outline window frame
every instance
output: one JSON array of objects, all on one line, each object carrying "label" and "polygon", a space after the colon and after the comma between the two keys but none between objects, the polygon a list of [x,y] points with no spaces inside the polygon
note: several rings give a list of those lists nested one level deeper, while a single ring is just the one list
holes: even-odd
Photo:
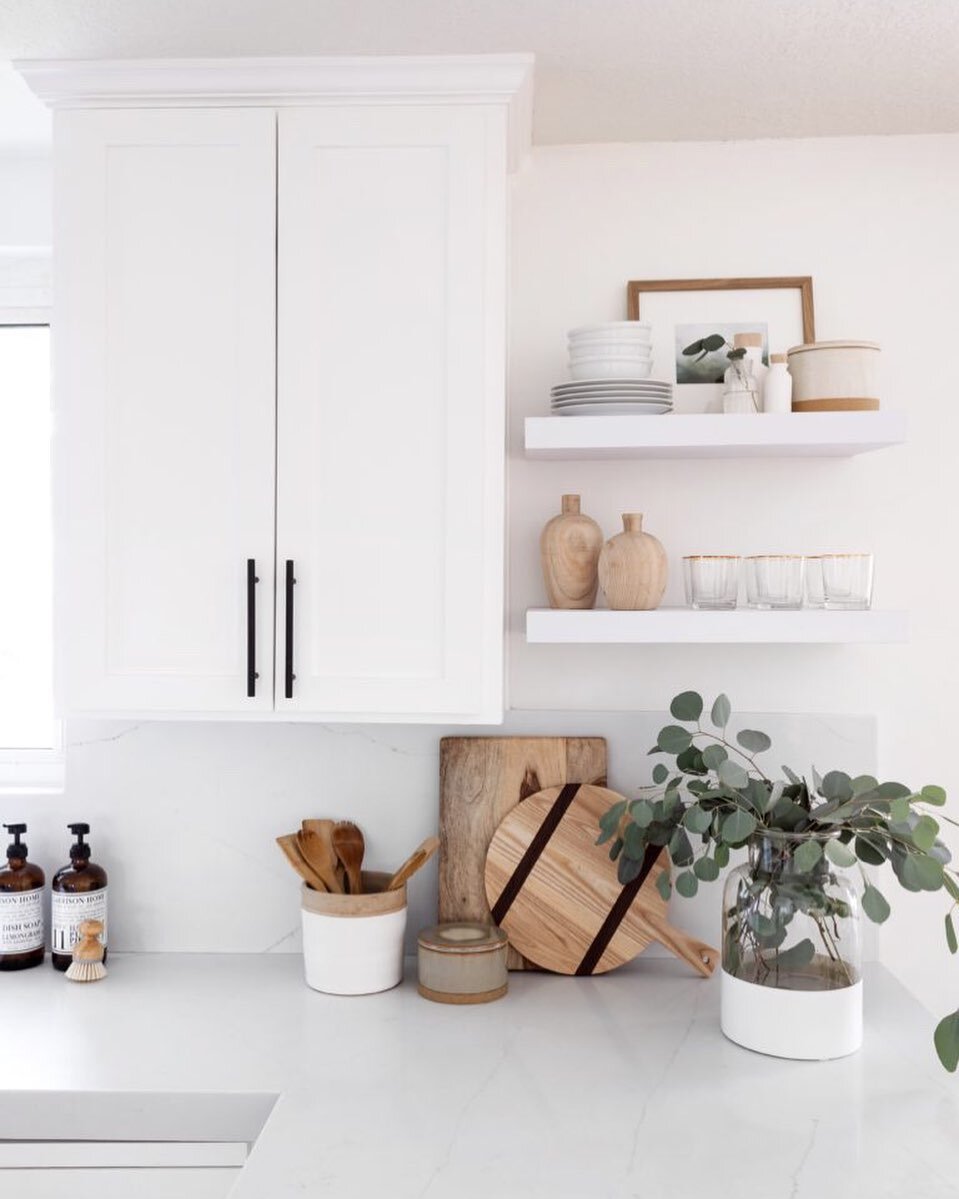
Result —
[{"label": "window frame", "polygon": [[[52,303],[50,281],[50,247],[0,247],[0,325],[41,326],[52,327]],[[0,743],[0,796],[11,794],[54,794],[63,792],[64,777],[63,721],[55,720],[53,733],[54,743],[49,749],[7,747]]]}]

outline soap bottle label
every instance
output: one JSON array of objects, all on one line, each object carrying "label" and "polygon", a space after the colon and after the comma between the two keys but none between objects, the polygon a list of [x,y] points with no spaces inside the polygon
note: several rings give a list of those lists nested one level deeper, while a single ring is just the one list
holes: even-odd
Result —
[{"label": "soap bottle label", "polygon": [[79,938],[78,927],[83,920],[100,920],[103,924],[102,944],[107,945],[107,888],[93,891],[79,892],[52,892],[51,924],[52,928],[51,946],[54,953],[69,954]]},{"label": "soap bottle label", "polygon": [[44,942],[43,925],[43,888],[28,891],[0,893],[0,954],[23,953],[42,947]]}]

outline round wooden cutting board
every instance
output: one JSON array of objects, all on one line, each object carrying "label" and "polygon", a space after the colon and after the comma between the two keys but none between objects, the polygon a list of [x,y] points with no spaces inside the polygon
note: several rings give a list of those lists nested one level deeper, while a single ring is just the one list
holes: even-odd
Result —
[{"label": "round wooden cutting board", "polygon": [[609,789],[591,785],[570,784],[543,790],[527,798],[503,819],[495,832],[486,859],[485,886],[494,921],[503,928],[514,948],[542,968],[567,975],[603,973],[631,960],[657,940],[708,977],[718,961],[717,951],[668,925],[666,903],[656,888],[656,880],[666,867],[666,851],[650,850],[638,879],[624,887],[618,880],[616,864],[610,860],[607,845],[596,845],[599,816],[624,797]]}]

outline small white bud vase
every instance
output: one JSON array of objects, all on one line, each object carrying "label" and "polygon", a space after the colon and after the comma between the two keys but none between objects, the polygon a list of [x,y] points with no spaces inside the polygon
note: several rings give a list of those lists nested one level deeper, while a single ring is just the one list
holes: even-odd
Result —
[{"label": "small white bud vase", "polygon": [[787,364],[787,354],[771,354],[769,369],[765,379],[763,397],[763,413],[782,414],[792,412],[792,379]]},{"label": "small white bud vase", "polygon": [[724,1034],[738,1044],[757,1052],[790,1059],[823,1060],[852,1054],[862,1044],[862,990],[860,908],[857,892],[842,870],[834,865],[825,849],[829,836],[766,831],[751,840],[748,863],[731,872],[724,887],[721,992],[721,1023]]}]

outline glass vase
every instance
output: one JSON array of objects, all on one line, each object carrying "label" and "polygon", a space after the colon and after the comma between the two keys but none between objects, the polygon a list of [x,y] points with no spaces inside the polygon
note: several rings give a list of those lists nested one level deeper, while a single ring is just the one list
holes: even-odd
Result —
[{"label": "glass vase", "polygon": [[828,834],[788,834],[767,829],[750,841],[748,862],[731,872],[724,887],[722,942],[722,1029],[729,1038],[749,1048],[782,1057],[822,1059],[843,1056],[859,1048],[862,1036],[861,932],[859,897],[851,879],[831,862],[825,851]]}]

